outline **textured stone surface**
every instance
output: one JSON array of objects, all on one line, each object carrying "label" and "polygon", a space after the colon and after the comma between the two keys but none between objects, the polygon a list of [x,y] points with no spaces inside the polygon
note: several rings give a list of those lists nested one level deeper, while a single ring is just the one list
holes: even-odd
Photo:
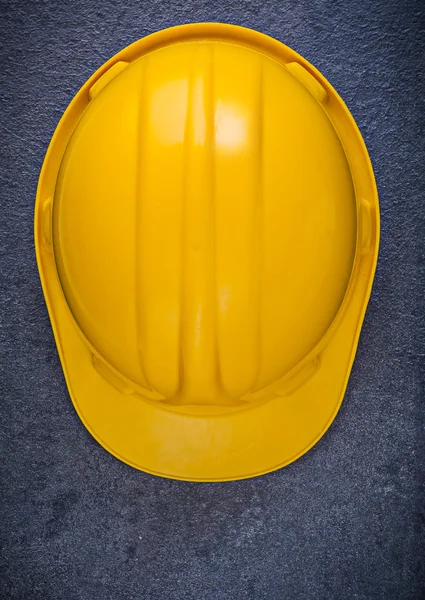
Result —
[{"label": "textured stone surface", "polygon": [[[118,2],[94,0],[11,2],[0,1],[0,132],[0,277],[1,519],[2,548],[0,582],[0,598],[15,600],[183,600],[302,600],[401,600],[425,598],[424,427],[424,325],[424,122],[425,6],[421,1],[392,2],[309,0],[167,1]],[[287,43],[316,65],[340,92],[360,126],[371,155],[379,187],[382,215],[382,244],[376,280],[346,398],[337,419],[322,441],[302,459],[281,471],[253,480],[220,484],[196,484],[168,481],[140,473],[114,459],[92,439],[77,417],[66,390],[38,278],[33,249],[33,206],[39,170],[48,143],[60,116],[77,90],[93,71],[119,49],[138,38],[168,25],[201,20],[232,22],[259,29]]]}]

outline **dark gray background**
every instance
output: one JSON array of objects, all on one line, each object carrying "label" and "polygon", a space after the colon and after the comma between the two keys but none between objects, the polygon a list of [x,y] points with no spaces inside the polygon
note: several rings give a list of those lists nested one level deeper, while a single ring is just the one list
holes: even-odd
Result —
[{"label": "dark gray background", "polygon": [[[1,509],[2,554],[0,580],[0,599],[39,600],[203,599],[224,600],[425,599],[424,412],[421,376],[424,372],[424,244],[424,42],[425,3],[418,1],[253,0],[116,2],[99,0],[12,2],[0,1],[0,61],[0,195]],[[33,248],[33,206],[39,171],[48,142],[63,111],[81,85],[106,59],[134,40],[168,25],[205,20],[231,22],[262,30],[296,49],[322,71],[347,102],[367,142],[377,178],[382,212],[382,241],[377,275],[345,401],[339,415],[324,439],[302,459],[281,471],[252,480],[231,483],[201,484],[167,481],[136,471],[113,458],[90,437],[75,413],[66,390],[38,278]]]}]

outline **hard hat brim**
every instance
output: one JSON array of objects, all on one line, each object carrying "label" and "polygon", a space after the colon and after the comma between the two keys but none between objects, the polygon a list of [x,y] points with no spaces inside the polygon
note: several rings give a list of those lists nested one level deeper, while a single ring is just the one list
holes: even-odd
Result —
[{"label": "hard hat brim", "polygon": [[57,302],[62,291],[58,289],[53,320],[59,352],[68,388],[77,413],[94,438],[113,455],[132,466],[155,475],[177,479],[196,481],[217,481],[241,479],[257,476],[280,468],[292,462],[308,451],[324,434],[334,419],[342,402],[357,344],[357,319],[346,317],[320,359],[289,377],[286,395],[278,395],[257,405],[227,414],[186,414],[143,399],[136,393],[127,394],[125,389],[120,389],[93,366],[93,354],[78,332],[64,300]]}]

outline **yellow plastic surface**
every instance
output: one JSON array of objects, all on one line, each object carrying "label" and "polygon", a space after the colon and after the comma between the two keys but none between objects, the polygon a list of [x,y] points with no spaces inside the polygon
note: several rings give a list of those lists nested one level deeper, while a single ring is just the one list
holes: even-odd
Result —
[{"label": "yellow plastic surface", "polygon": [[378,251],[379,209],[372,169],[362,138],[345,105],[327,81],[308,62],[284,45],[253,30],[222,24],[195,24],[169,29],[144,38],[120,52],[94,74],[72,101],[53,136],[40,177],[35,214],[36,251],[42,283],[69,391],[79,415],[94,437],[114,455],[135,467],[159,475],[181,479],[210,481],[250,477],[284,466],[306,452],[327,430],[342,402],[372,284]]}]

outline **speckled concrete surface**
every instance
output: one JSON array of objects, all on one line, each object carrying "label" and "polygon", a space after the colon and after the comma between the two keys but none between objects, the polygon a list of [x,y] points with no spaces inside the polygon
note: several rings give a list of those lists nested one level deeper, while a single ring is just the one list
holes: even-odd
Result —
[{"label": "speckled concrete surface", "polygon": [[[391,2],[310,0],[196,1],[113,2],[96,0],[13,2],[0,1],[0,132],[0,259],[1,537],[0,598],[14,600],[287,600],[417,600],[425,597],[424,428],[424,302],[424,219],[425,159],[424,126],[425,4],[419,1]],[[67,393],[39,283],[33,248],[33,205],[39,171],[45,150],[59,118],[78,88],[98,66],[123,46],[153,31],[178,23],[207,20],[230,22],[256,28],[287,43],[316,65],[339,91],[357,120],[368,146],[377,177],[382,211],[382,244],[376,280],[346,398],[337,419],[321,442],[301,460],[278,472],[253,480],[220,484],[195,484],[162,480],[136,471],[108,455],[90,436],[77,417]]]}]

